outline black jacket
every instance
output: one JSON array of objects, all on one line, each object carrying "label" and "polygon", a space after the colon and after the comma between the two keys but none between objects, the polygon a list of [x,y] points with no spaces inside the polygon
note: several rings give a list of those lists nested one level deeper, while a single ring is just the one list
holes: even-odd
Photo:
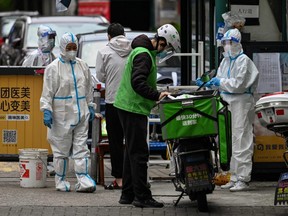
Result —
[{"label": "black jacket", "polygon": [[[150,70],[152,66],[152,62],[151,58],[148,53],[141,53],[134,57],[133,66],[131,80],[131,85],[135,92],[136,92],[143,97],[152,100],[156,101],[159,99],[160,93],[156,90],[152,89],[147,83],[147,79],[150,72]],[[133,49],[137,47],[143,47],[148,49],[149,50],[153,51],[154,49],[153,44],[152,46],[151,40],[145,35],[143,34],[138,36],[133,40],[131,45]]]}]

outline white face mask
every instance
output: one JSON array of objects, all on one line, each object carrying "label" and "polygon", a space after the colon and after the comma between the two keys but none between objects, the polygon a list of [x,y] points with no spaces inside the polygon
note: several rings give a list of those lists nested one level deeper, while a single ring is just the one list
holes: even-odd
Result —
[{"label": "white face mask", "polygon": [[224,47],[224,50],[227,54],[230,50],[231,52],[231,45],[230,44],[226,44]]},{"label": "white face mask", "polygon": [[66,56],[69,60],[74,61],[76,58],[77,51],[67,51],[66,54]]}]

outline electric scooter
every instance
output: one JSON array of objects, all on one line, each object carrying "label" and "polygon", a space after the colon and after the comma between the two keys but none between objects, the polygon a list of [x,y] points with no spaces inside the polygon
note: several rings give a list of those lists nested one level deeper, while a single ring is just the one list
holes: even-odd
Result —
[{"label": "electric scooter", "polygon": [[[287,104],[288,100],[288,92],[276,92],[264,95],[256,102],[255,108],[255,112],[261,125],[269,130],[273,131],[276,135],[284,138],[286,146],[285,147],[286,151],[283,154],[283,158],[287,168],[288,168],[288,118],[287,114],[288,108]],[[283,172],[280,176],[276,187],[274,201],[274,205],[280,204],[288,204],[288,172]]]},{"label": "electric scooter", "polygon": [[[218,171],[219,165],[224,171],[229,169],[231,153],[231,114],[228,108],[228,104],[222,100],[217,90],[204,90],[200,91],[196,91],[183,94],[173,94],[159,102],[159,106],[162,135],[163,139],[167,142],[172,158],[175,163],[175,177],[172,181],[176,190],[180,192],[179,198],[174,204],[176,207],[183,195],[188,195],[191,201],[197,201],[198,210],[202,212],[208,211],[207,194],[212,193],[215,187],[213,180],[214,174]],[[218,137],[218,145],[216,142],[216,137]],[[218,162],[218,150],[220,156]]]}]

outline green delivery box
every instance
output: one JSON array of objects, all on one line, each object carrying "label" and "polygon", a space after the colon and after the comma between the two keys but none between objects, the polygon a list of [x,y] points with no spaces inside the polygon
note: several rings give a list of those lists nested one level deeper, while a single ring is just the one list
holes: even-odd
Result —
[{"label": "green delivery box", "polygon": [[203,136],[216,135],[218,134],[218,128],[217,115],[218,111],[222,106],[219,100],[219,97],[215,97],[215,95],[191,95],[191,98],[178,99],[172,100],[167,99],[160,102],[159,107],[160,118],[162,130],[162,135],[164,140],[184,138],[190,138]]},{"label": "green delivery box", "polygon": [[204,136],[211,136],[216,137],[218,134],[219,157],[222,170],[229,170],[229,166],[231,157],[232,147],[231,116],[231,113],[228,108],[228,103],[222,100],[217,91],[209,90],[205,91],[199,91],[187,96],[191,98],[176,99],[172,100],[167,98],[159,103],[159,109],[162,132],[162,136],[164,140],[183,139],[189,139]]}]

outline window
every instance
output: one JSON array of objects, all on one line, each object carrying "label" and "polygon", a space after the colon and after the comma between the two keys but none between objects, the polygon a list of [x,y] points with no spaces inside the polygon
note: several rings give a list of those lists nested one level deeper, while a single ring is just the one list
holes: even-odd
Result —
[{"label": "window", "polygon": [[21,22],[16,22],[10,31],[11,33],[9,37],[9,42],[10,44],[14,42],[12,41],[15,41],[15,39],[20,38],[22,38],[24,27],[23,29],[24,23],[25,22],[19,21]]}]

